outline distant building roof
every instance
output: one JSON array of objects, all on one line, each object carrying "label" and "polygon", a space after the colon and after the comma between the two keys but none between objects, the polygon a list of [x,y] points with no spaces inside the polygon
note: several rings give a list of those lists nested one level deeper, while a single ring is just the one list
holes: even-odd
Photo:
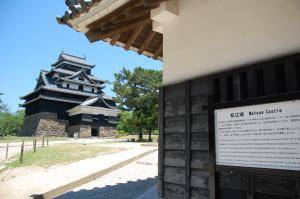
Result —
[{"label": "distant building roof", "polygon": [[87,63],[87,61],[85,57],[80,57],[68,54],[63,52],[64,53],[61,53],[58,59],[59,60],[52,65],[55,66],[56,66],[60,64],[61,62],[66,61],[88,67],[93,68],[95,65]]},{"label": "distant building roof", "polygon": [[[68,75],[73,75],[78,72],[74,71],[72,71],[59,68],[54,68],[50,71],[48,71],[48,73],[55,72]],[[87,75],[89,78],[97,82],[105,83],[108,81],[101,79],[100,79],[92,75]]]}]

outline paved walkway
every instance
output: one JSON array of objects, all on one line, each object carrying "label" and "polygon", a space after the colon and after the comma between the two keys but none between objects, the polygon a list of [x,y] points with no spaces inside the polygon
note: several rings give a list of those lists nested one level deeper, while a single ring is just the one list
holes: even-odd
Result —
[{"label": "paved walkway", "polygon": [[158,199],[156,188],[157,178],[157,164],[158,154],[159,153],[155,152],[128,165],[112,172],[92,182],[86,184],[77,188],[56,198],[58,199],[121,199]]},{"label": "paved walkway", "polygon": [[[21,198],[27,198],[35,194],[40,194],[44,193],[71,182],[75,181],[102,170],[109,168],[114,165],[147,151],[152,150],[157,147],[145,147],[137,143],[111,143],[113,144],[106,143],[105,146],[125,147],[129,149],[129,150],[113,154],[103,155],[93,158],[83,160],[66,165],[58,165],[52,166],[46,169],[39,167],[23,167],[5,171],[0,174],[0,198],[12,198],[16,199]],[[155,181],[153,178],[151,182],[151,187]]]}]

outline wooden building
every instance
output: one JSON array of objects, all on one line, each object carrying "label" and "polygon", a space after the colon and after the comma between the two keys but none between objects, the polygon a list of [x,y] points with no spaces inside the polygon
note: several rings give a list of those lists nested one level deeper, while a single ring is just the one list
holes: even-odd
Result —
[{"label": "wooden building", "polygon": [[66,134],[71,137],[76,136],[81,137],[89,137],[93,136],[100,137],[115,136],[117,119],[119,111],[112,97],[104,93],[102,90],[105,86],[106,81],[99,79],[92,75],[92,69],[96,66],[87,63],[86,59],[65,53],[61,53],[57,61],[52,66],[50,71],[41,70],[34,91],[20,98],[26,101],[21,106],[25,108],[26,117],[24,126],[22,131],[22,135],[54,136],[63,136]]},{"label": "wooden building", "polygon": [[[220,162],[219,148],[217,140],[220,132],[216,115],[219,111],[238,110],[245,110],[249,106],[257,108],[261,107],[276,106],[287,101],[294,107],[290,110],[295,113],[287,117],[292,117],[293,133],[297,137],[289,139],[299,140],[300,90],[300,0],[253,0],[249,1],[229,0],[212,1],[196,0],[113,0],[69,1],[65,2],[69,8],[63,16],[57,18],[58,22],[69,26],[78,31],[83,32],[92,43],[102,40],[149,57],[164,61],[163,76],[163,86],[160,91],[160,127],[159,150],[159,185],[161,197],[171,199],[181,198],[242,199],[300,199],[300,161],[294,161],[295,166],[280,167],[285,161],[274,161],[277,157],[268,156],[286,148],[294,150],[290,158],[282,154],[281,159],[299,159],[300,149],[299,141],[285,144],[286,147],[261,148],[254,152],[252,147],[242,148],[251,145],[265,144],[284,145],[275,139],[278,133],[282,136],[279,140],[288,138],[284,131],[291,127],[272,129],[270,139],[275,143],[260,140],[260,133],[252,136],[257,143],[249,141],[239,145],[240,148],[231,153],[265,153],[265,158],[271,158],[269,166],[253,160],[254,155],[247,156],[248,164],[237,158],[235,163]],[[258,129],[266,135],[268,130],[262,128],[257,121],[250,128],[254,132]],[[243,111],[232,113],[232,117],[247,114]],[[237,133],[228,131],[230,135]],[[239,126],[240,121],[234,120]]]}]

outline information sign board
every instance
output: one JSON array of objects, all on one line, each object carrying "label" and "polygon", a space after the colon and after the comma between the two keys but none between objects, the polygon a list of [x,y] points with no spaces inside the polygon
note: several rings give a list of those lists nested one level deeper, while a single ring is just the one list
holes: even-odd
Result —
[{"label": "information sign board", "polygon": [[215,124],[215,141],[216,165],[246,167],[289,170],[300,171],[300,100],[287,101],[247,106],[230,108],[218,109],[214,110]]}]

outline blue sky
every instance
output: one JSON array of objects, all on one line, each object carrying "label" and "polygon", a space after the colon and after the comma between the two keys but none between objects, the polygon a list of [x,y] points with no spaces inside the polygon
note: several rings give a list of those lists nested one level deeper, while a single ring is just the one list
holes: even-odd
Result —
[{"label": "blue sky", "polygon": [[[0,69],[1,73],[0,82],[0,92],[5,94],[0,98],[14,111],[18,109],[18,104],[23,102],[18,98],[32,91],[36,82],[35,80],[38,76],[41,69],[49,70],[51,66],[57,59],[61,51],[80,56],[86,55],[88,62],[96,65],[93,71],[95,76],[112,81],[114,78],[113,73],[120,71],[124,67],[132,69],[137,66],[155,69],[162,69],[162,62],[153,60],[144,56],[139,55],[134,52],[126,51],[118,47],[114,47],[104,42],[98,42],[91,44],[83,34],[75,31],[69,27],[57,24],[55,17],[57,15],[62,15],[67,8],[64,3],[64,0],[53,0],[49,1],[39,0],[13,1],[9,0],[1,0],[0,25]],[[106,87],[105,92],[112,95],[111,86]]]}]

